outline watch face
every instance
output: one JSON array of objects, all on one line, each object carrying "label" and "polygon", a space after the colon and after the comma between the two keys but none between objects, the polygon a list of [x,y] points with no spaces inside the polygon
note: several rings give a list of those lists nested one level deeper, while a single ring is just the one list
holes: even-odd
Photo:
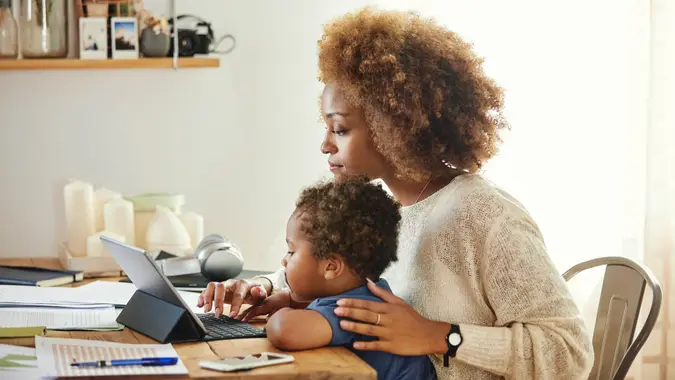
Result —
[{"label": "watch face", "polygon": [[458,333],[451,333],[448,337],[448,342],[453,346],[457,346],[461,343],[462,339],[460,334]]}]

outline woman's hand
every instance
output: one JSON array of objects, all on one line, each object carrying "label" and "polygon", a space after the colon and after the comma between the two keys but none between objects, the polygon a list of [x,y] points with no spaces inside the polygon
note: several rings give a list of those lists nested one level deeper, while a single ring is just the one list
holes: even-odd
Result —
[{"label": "woman's hand", "polygon": [[290,292],[286,291],[282,291],[266,298],[262,302],[252,306],[234,318],[247,322],[260,315],[268,315],[268,318],[278,311],[284,308],[293,307]]},{"label": "woman's hand", "polygon": [[199,295],[197,306],[204,307],[204,312],[209,312],[215,303],[215,314],[218,318],[223,312],[224,304],[230,304],[230,316],[234,317],[238,315],[243,303],[251,304],[255,305],[267,298],[267,291],[263,285],[252,280],[241,279],[237,280],[231,279],[224,282],[210,282],[204,291]]},{"label": "woman's hand", "polygon": [[338,306],[335,310],[335,315],[366,323],[361,323],[344,320],[340,322],[341,329],[359,334],[377,337],[377,341],[365,342],[361,341],[353,343],[354,348],[360,350],[368,350],[383,351],[395,354],[410,356],[415,355],[444,354],[447,350],[445,339],[451,326],[447,323],[432,321],[423,317],[401,299],[390,292],[375,285],[372,281],[368,280],[367,286],[373,294],[381,298],[384,302],[369,301],[356,299],[342,299],[338,301]]}]

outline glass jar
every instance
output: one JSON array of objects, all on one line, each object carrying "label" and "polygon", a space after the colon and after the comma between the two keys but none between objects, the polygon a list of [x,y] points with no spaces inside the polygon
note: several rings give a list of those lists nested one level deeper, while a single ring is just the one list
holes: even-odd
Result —
[{"label": "glass jar", "polygon": [[67,56],[68,52],[67,19],[67,4],[66,0],[22,0],[20,22],[21,36],[21,47],[23,58],[59,58]]},{"label": "glass jar", "polygon": [[16,59],[18,56],[18,39],[17,24],[12,13],[12,0],[0,0],[0,59]]}]

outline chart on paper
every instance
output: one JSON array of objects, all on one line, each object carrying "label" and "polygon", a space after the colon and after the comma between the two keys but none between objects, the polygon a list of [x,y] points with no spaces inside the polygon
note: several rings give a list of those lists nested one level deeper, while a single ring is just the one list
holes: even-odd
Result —
[{"label": "chart on paper", "polygon": [[171,344],[157,344],[153,345],[141,344],[124,344],[95,341],[55,338],[36,337],[36,346],[39,366],[43,376],[65,377],[96,376],[178,374],[187,374],[188,372],[181,360],[176,365],[151,367],[137,366],[97,368],[83,368],[73,367],[69,364],[75,361],[89,361],[151,357],[174,357],[178,355]]}]

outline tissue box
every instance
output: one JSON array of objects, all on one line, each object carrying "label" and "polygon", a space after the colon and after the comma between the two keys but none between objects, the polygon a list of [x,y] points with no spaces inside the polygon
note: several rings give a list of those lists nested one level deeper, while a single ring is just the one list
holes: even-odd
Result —
[{"label": "tissue box", "polygon": [[124,276],[124,273],[113,257],[73,257],[68,250],[66,242],[62,242],[59,247],[59,259],[64,269],[84,272],[84,278],[101,277],[119,277]]}]

